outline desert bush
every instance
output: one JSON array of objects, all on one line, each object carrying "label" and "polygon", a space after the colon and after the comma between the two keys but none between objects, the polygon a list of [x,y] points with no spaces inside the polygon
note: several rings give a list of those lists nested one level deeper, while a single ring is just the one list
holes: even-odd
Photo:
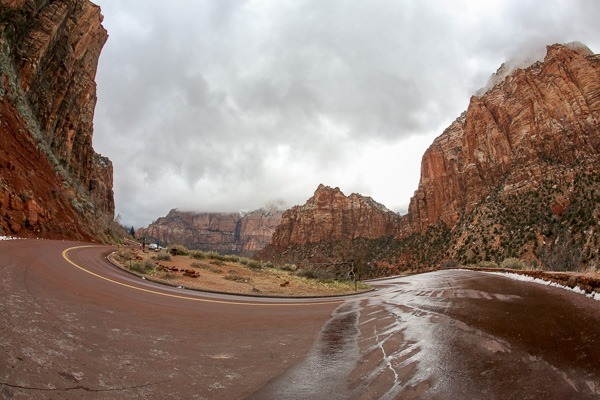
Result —
[{"label": "desert bush", "polygon": [[294,264],[284,264],[280,269],[284,271],[293,272],[294,272],[299,268]]},{"label": "desert bush", "polygon": [[195,259],[202,260],[207,258],[207,256],[205,252],[195,250],[197,251],[191,251],[189,255],[193,258]]},{"label": "desert bush", "polygon": [[548,249],[543,250],[540,255],[541,261],[548,270],[557,271],[578,271],[581,265],[581,255],[579,250],[573,242],[574,241],[562,239]]},{"label": "desert bush", "polygon": [[302,278],[313,279],[317,279],[317,274],[316,272],[311,270],[302,269],[298,271],[296,271],[296,275],[297,275]]},{"label": "desert bush", "polygon": [[456,261],[452,261],[445,261],[441,266],[442,268],[447,269],[457,268],[459,265],[460,264]]},{"label": "desert bush", "polygon": [[206,253],[207,258],[214,260],[225,261],[226,261],[226,256],[216,252],[212,251]]},{"label": "desert bush", "polygon": [[218,266],[222,266],[225,265],[225,262],[221,260],[215,259],[209,261],[210,264]]},{"label": "desert bush", "polygon": [[222,270],[211,265],[209,265],[197,262],[192,262],[191,265],[191,267],[206,270],[213,273],[218,273],[222,272]]},{"label": "desert bush", "polygon": [[150,260],[144,260],[146,261],[138,262],[133,262],[129,268],[130,270],[141,273],[147,273],[151,272],[155,270],[156,266],[154,262]]},{"label": "desert bush", "polygon": [[296,273],[297,276],[302,277],[308,279],[321,280],[330,278],[324,273],[325,272],[314,270],[298,270]]},{"label": "desert bush", "polygon": [[235,255],[227,255],[223,256],[223,261],[230,262],[238,263],[240,259],[240,257]]},{"label": "desert bush", "polygon": [[250,278],[244,277],[240,275],[236,274],[229,274],[225,276],[224,275],[224,279],[241,283],[248,283],[252,280]]},{"label": "desert bush", "polygon": [[251,260],[245,265],[249,268],[254,270],[258,270],[262,269],[263,266],[261,262],[255,260]]},{"label": "desert bush", "polygon": [[479,263],[479,267],[484,268],[497,268],[499,267],[497,263],[493,261],[482,261]]},{"label": "desert bush", "polygon": [[116,255],[120,261],[127,261],[132,260],[134,256],[132,250],[128,248],[122,247],[124,248],[119,248],[116,253]]},{"label": "desert bush", "polygon": [[177,274],[173,272],[167,271],[165,272],[163,272],[160,276],[161,279],[168,280],[172,280],[176,278],[177,276]]},{"label": "desert bush", "polygon": [[162,253],[162,252],[158,254],[154,257],[156,260],[163,261],[170,261],[172,260],[171,256],[167,253]]},{"label": "desert bush", "polygon": [[511,269],[522,270],[527,269],[527,264],[523,261],[519,259],[512,257],[505,259],[501,262],[500,267],[500,268],[507,269]]},{"label": "desert bush", "polygon": [[170,254],[174,254],[181,255],[185,256],[190,254],[190,250],[186,247],[182,245],[172,245],[168,247],[168,251]]}]

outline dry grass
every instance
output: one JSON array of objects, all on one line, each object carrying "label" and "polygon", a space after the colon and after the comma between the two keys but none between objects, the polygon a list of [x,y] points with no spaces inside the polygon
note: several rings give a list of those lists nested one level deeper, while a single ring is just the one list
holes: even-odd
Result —
[{"label": "dry grass", "polygon": [[[133,258],[139,262],[152,261],[156,263],[156,269],[143,272],[144,275],[154,280],[172,285],[176,285],[195,289],[240,294],[247,294],[273,296],[323,296],[355,293],[353,282],[325,281],[297,276],[294,272],[275,268],[270,265],[259,268],[247,262],[241,262],[246,260],[233,257],[218,260],[218,266],[215,265],[215,258],[203,258],[191,255],[179,256],[171,256],[169,261],[158,253],[134,251]],[[359,284],[359,292],[371,289],[367,285]],[[127,263],[121,261],[122,267],[127,268]]]}]

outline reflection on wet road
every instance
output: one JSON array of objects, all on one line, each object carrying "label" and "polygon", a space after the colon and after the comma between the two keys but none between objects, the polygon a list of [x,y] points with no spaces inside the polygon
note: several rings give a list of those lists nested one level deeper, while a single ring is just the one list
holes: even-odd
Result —
[{"label": "reflection on wet road", "polygon": [[600,399],[600,305],[597,301],[559,289],[521,282],[488,274],[466,271],[442,271],[380,282],[378,292],[370,297],[346,302],[337,309],[322,330],[319,339],[305,360],[265,387],[252,398],[260,399],[488,399]]},{"label": "reflection on wet road", "polygon": [[294,367],[253,395],[251,399],[346,399],[351,398],[351,394],[347,389],[347,384],[346,380],[353,368],[358,355],[357,337],[358,333],[358,302],[349,302],[343,304],[335,310],[332,317],[323,328],[316,343],[304,361]]}]

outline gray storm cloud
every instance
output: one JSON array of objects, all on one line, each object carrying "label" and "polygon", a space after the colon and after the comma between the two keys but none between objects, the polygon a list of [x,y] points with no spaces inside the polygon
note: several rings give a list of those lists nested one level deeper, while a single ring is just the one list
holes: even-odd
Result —
[{"label": "gray storm cloud", "polygon": [[419,1],[229,1],[217,0],[164,2],[99,0],[110,37],[101,57],[97,79],[99,101],[96,109],[94,147],[114,161],[116,207],[126,223],[142,227],[173,208],[203,211],[232,211],[254,209],[276,199],[288,206],[305,202],[320,182],[339,187],[346,192],[361,192],[398,211],[404,211],[419,178],[419,158],[429,142],[466,108],[470,97],[506,59],[542,52],[546,44],[579,40],[597,51],[599,3],[591,0],[546,2],[542,8],[536,1],[471,2]]}]

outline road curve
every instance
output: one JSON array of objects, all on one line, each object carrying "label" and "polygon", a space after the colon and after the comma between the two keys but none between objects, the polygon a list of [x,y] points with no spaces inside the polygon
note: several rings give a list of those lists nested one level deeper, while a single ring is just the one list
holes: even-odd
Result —
[{"label": "road curve", "polygon": [[481,399],[600,399],[600,302],[563,290],[472,271],[443,271],[377,282],[379,291],[355,298],[303,301],[246,298],[199,293],[152,284],[110,266],[104,258],[111,248],[64,242],[23,240],[0,242],[0,288],[3,295],[0,310],[4,322],[0,327],[0,397],[8,399],[159,399]]},{"label": "road curve", "polygon": [[0,326],[0,398],[53,399],[227,399],[244,398],[303,358],[332,312],[343,300],[293,302],[289,300],[256,299],[200,293],[153,284],[112,267],[105,259],[111,248],[104,246],[81,247],[82,243],[36,240],[0,241],[0,291],[3,295],[0,310],[3,322]]}]

